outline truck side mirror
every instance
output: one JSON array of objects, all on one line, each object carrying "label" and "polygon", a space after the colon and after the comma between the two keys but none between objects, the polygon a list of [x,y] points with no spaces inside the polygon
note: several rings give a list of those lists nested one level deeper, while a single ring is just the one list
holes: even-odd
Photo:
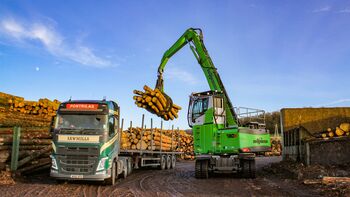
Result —
[{"label": "truck side mirror", "polygon": [[55,115],[53,116],[52,117],[50,125],[50,131],[52,134],[54,130],[54,126],[55,122],[57,116]]}]

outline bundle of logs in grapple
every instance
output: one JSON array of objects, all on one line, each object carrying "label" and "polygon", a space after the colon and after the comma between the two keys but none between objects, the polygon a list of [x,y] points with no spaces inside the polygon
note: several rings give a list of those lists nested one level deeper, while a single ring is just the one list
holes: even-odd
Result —
[{"label": "bundle of logs in grapple", "polygon": [[160,150],[165,151],[184,152],[181,156],[182,159],[194,159],[193,152],[193,137],[182,130],[161,130],[156,128],[152,129],[130,128],[127,130],[123,131],[121,141],[121,148],[127,150],[153,150],[155,151]]},{"label": "bundle of logs in grapple", "polygon": [[[44,128],[34,128],[24,127],[21,128],[19,146],[18,164],[17,173],[27,173],[50,167],[51,161],[49,156],[52,150],[51,143],[52,138],[49,131],[48,127]],[[0,170],[4,170],[10,166],[11,160],[11,155],[13,140],[13,128],[0,128]]]},{"label": "bundle of logs in grapple", "polygon": [[341,137],[346,136],[350,136],[350,123],[341,123],[339,126],[333,129],[332,128],[328,128],[327,131],[321,133],[321,137],[324,138]]},{"label": "bundle of logs in grapple", "polygon": [[135,100],[135,104],[139,107],[144,108],[150,112],[157,115],[158,116],[165,120],[172,120],[178,117],[178,111],[181,110],[181,107],[173,103],[172,102],[170,98],[163,93],[158,89],[157,88],[153,90],[153,89],[145,85],[144,88],[144,92],[137,90],[133,90],[134,94],[137,94],[132,98]]}]

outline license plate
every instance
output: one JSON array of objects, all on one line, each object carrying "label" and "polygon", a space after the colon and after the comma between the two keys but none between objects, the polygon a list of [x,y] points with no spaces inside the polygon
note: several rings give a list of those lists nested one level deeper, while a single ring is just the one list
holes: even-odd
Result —
[{"label": "license plate", "polygon": [[78,179],[82,179],[83,177],[83,175],[71,175],[71,178]]}]

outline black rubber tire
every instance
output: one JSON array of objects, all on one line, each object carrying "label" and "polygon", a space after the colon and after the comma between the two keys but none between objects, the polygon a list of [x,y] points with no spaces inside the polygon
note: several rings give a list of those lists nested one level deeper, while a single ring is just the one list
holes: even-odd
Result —
[{"label": "black rubber tire", "polygon": [[195,165],[195,178],[204,179],[205,179],[209,178],[209,174],[208,169],[209,165],[208,160],[196,160]]},{"label": "black rubber tire", "polygon": [[255,159],[241,159],[240,164],[241,162],[241,176],[244,178],[256,178],[256,170]]},{"label": "black rubber tire", "polygon": [[160,162],[160,168],[161,170],[165,170],[166,166],[166,156],[165,155],[161,155]]},{"label": "black rubber tire", "polygon": [[171,159],[171,155],[167,155],[166,158],[166,169],[171,169],[171,161],[172,163]]},{"label": "black rubber tire", "polygon": [[175,168],[176,164],[176,155],[172,155],[171,160],[171,168]]},{"label": "black rubber tire", "polygon": [[128,175],[130,175],[131,174],[133,170],[132,159],[130,159],[127,161]]},{"label": "black rubber tire", "polygon": [[204,179],[208,179],[209,177],[209,171],[208,167],[209,169],[209,164],[208,160],[203,160],[202,163],[202,178]]},{"label": "black rubber tire", "polygon": [[249,160],[249,165],[250,169],[249,174],[250,174],[250,178],[254,178],[252,179],[256,178],[256,168],[255,159],[251,159],[253,160]]},{"label": "black rubber tire", "polygon": [[241,166],[240,176],[243,178],[248,178],[249,176],[249,174],[248,169],[249,171],[249,166],[248,161],[244,159],[240,159],[240,168]]},{"label": "black rubber tire", "polygon": [[111,173],[111,177],[106,179],[105,182],[107,185],[115,185],[116,181],[116,163],[114,162],[112,162]]},{"label": "black rubber tire", "polygon": [[201,171],[201,161],[200,160],[196,160],[195,163],[195,178],[199,179],[202,178]]}]

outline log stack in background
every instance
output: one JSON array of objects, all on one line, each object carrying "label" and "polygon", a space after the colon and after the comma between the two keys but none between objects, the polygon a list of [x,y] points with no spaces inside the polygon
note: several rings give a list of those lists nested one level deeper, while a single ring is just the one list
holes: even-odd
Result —
[{"label": "log stack in background", "polygon": [[[123,131],[121,139],[121,148],[125,150],[152,150],[157,151],[161,150],[163,151],[184,152],[181,156],[182,159],[194,159],[193,148],[193,139],[192,135],[188,134],[182,130],[161,130],[157,128],[153,129],[153,136],[151,129],[146,129],[142,130],[141,128],[130,128],[127,130]],[[153,146],[151,145],[153,140]]]},{"label": "log stack in background", "polygon": [[180,141],[178,148],[179,151],[184,153],[181,155],[181,159],[192,160],[194,160],[194,156],[193,141],[193,136],[187,133],[183,130],[180,130],[178,134]]},{"label": "log stack in background", "polygon": [[178,118],[178,111],[181,110],[181,107],[177,105],[172,103],[171,99],[169,98],[158,89],[157,88],[153,90],[149,87],[145,85],[144,88],[144,92],[138,90],[134,90],[133,94],[137,94],[132,98],[135,100],[135,103],[138,107],[143,108],[154,114],[155,114],[165,120],[172,120],[176,118]]},{"label": "log stack in background", "polygon": [[[26,173],[43,168],[49,168],[51,164],[51,161],[49,157],[52,149],[51,145],[51,141],[52,137],[50,133],[48,128],[21,128],[21,132],[20,141],[18,163],[18,168],[17,172],[22,173]],[[6,166],[10,166],[13,137],[13,128],[0,128],[0,170],[6,169]]]},{"label": "log stack in background", "polygon": [[328,128],[327,131],[322,132],[321,135],[322,138],[326,138],[341,137],[350,136],[350,123],[341,123],[340,125],[334,128]]},{"label": "log stack in background", "polygon": [[49,168],[51,164],[49,156],[52,149],[51,142],[52,137],[49,130],[50,125],[52,118],[55,114],[59,106],[60,102],[56,100],[52,101],[46,98],[35,101],[27,101],[22,97],[12,95],[0,92],[0,170],[3,170],[10,165],[13,137],[13,126],[20,126],[21,130],[19,152],[18,172],[23,173],[44,168]]},{"label": "log stack in background", "polygon": [[55,115],[60,103],[58,100],[51,101],[48,99],[44,98],[37,101],[27,101],[22,97],[20,97],[0,92],[0,127],[11,127],[15,126],[28,127],[49,127],[53,115]]},{"label": "log stack in background", "polygon": [[270,138],[271,144],[271,151],[267,152],[265,152],[265,156],[280,156],[282,153],[282,148],[281,137],[272,137]]}]

